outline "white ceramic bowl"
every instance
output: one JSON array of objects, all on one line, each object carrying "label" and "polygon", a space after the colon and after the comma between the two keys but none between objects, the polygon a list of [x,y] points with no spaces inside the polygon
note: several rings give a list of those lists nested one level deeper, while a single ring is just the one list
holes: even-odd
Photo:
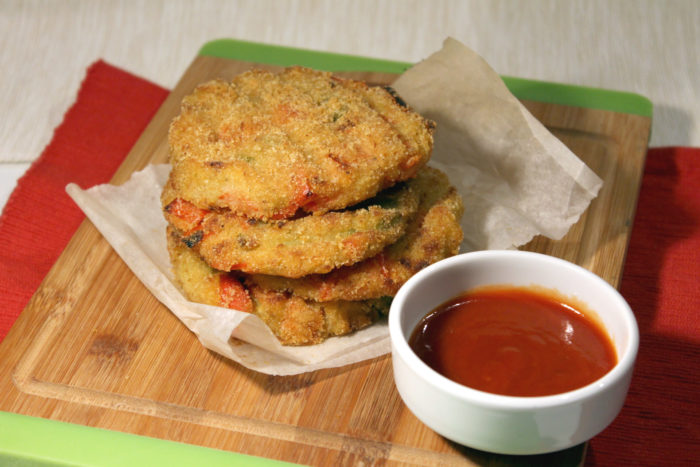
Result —
[{"label": "white ceramic bowl", "polygon": [[[506,454],[537,454],[561,450],[589,440],[612,422],[622,408],[629,386],[637,353],[639,338],[636,320],[628,304],[614,288],[593,273],[572,263],[542,254],[517,251],[481,251],[454,256],[427,267],[411,278],[399,291],[393,301],[389,316],[393,367],[396,386],[407,407],[424,423],[439,434],[455,442],[484,451]],[[483,285],[540,286],[556,290],[565,296],[574,297],[594,311],[612,339],[619,360],[613,369],[597,381],[576,390],[550,396],[532,397],[515,397],[493,394],[473,389],[454,382],[436,372],[419,359],[408,345],[408,339],[419,320],[436,307],[465,291]]]}]

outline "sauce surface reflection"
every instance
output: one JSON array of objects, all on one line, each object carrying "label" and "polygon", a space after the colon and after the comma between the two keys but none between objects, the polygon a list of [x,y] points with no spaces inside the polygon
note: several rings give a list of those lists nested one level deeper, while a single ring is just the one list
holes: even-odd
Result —
[{"label": "sauce surface reflection", "polygon": [[563,302],[556,294],[529,288],[499,286],[479,288],[462,294],[431,311],[418,323],[409,340],[409,345],[426,364],[442,375],[465,386],[492,393],[513,396],[542,396],[562,393],[582,387],[600,378],[613,368],[617,360],[615,349],[607,333],[586,311]]}]

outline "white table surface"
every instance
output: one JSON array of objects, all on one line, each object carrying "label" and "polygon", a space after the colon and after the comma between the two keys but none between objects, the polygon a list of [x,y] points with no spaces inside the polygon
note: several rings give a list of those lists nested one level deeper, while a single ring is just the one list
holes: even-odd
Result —
[{"label": "white table surface", "polygon": [[479,53],[502,75],[633,92],[648,97],[655,107],[650,146],[700,146],[700,1],[525,0],[471,1],[449,0],[402,1],[398,0],[313,1],[253,0],[166,0],[76,1],[0,0],[0,183],[0,207],[4,205],[17,179],[42,152],[75,97],[88,65],[99,59],[172,89],[202,45],[212,39],[228,38],[402,61],[415,62],[439,49],[445,37],[453,36]]}]

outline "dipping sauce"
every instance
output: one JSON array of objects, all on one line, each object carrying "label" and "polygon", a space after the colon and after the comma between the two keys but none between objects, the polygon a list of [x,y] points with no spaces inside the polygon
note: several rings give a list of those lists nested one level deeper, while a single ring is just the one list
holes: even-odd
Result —
[{"label": "dipping sauce", "polygon": [[542,396],[556,394],[580,388],[600,378],[613,368],[617,361],[616,351],[606,331],[589,316],[562,301],[555,293],[533,288],[500,286],[475,289],[446,302],[429,313],[420,321],[410,337],[409,344],[415,353],[429,366],[442,375],[465,386],[492,393],[513,396]]}]

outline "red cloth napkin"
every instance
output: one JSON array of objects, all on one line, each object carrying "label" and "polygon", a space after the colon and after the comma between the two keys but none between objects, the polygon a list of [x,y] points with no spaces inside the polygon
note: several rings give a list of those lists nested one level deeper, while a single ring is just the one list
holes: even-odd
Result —
[{"label": "red cloth napkin", "polygon": [[83,213],[65,192],[65,186],[72,181],[84,188],[109,181],[167,95],[167,90],[98,60],[88,69],[75,103],[66,114],[62,123],[55,131],[51,142],[22,178],[8,200],[0,217],[0,239],[4,240],[0,253],[0,340],[2,340],[84,218]]},{"label": "red cloth napkin", "polygon": [[586,465],[614,466],[623,465],[675,466],[700,465],[700,149],[686,148],[657,148],[649,150],[620,290],[635,313],[640,330],[640,347],[629,394],[620,416],[605,430],[590,442]]},{"label": "red cloth napkin", "polygon": [[[639,357],[627,402],[621,414],[611,426],[590,442],[586,465],[690,465],[700,460],[700,415],[697,404],[700,391],[700,322],[697,311],[700,305],[700,149],[662,148],[649,150],[637,213],[621,287],[622,293],[635,311],[640,325],[641,341]],[[52,142],[19,182],[0,218],[0,238],[4,239],[0,253],[0,340],[4,337],[84,217],[63,189],[69,181],[87,187],[108,181],[169,92],[164,89],[100,61],[89,68],[76,102],[54,134]]]}]

